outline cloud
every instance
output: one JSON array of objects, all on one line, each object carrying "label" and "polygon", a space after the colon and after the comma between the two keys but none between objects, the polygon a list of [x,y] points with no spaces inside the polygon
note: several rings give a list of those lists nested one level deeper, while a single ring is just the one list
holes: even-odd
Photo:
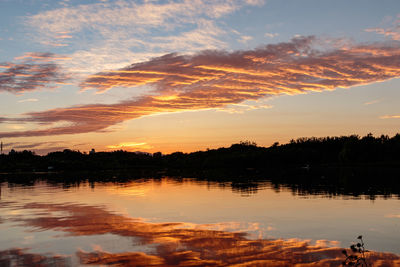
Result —
[{"label": "cloud", "polygon": [[17,137],[85,133],[99,131],[106,131],[108,127],[127,120],[160,113],[223,108],[249,100],[257,100],[280,95],[292,95],[333,90],[337,88],[345,88],[388,80],[400,76],[400,47],[396,44],[347,45],[340,47],[327,47],[320,49],[315,48],[326,43],[312,36],[295,38],[288,42],[268,45],[252,50],[230,52],[217,50],[209,50],[189,55],[169,54],[120,69],[98,73],[90,76],[81,84],[82,90],[94,89],[100,93],[115,87],[133,88],[146,85],[153,89],[152,93],[135,99],[130,98],[117,104],[98,104],[75,106],[25,114],[25,117],[11,120],[16,121],[43,124],[50,128],[16,132],[1,132],[0,137]]},{"label": "cloud", "polygon": [[366,105],[370,105],[378,103],[382,101],[381,97],[380,99],[377,99],[370,101],[365,102],[362,104]]},{"label": "cloud", "polygon": [[[291,266],[338,266],[344,259],[342,252],[343,248],[337,247],[327,247],[327,245],[337,245],[337,243],[324,240],[317,241],[315,246],[306,241],[295,239],[290,240],[270,239],[250,239],[246,233],[226,231],[223,226],[201,225],[177,222],[151,223],[138,219],[112,213],[98,206],[66,204],[28,203],[21,208],[32,210],[40,210],[41,217],[29,218],[22,216],[12,218],[14,222],[19,222],[38,230],[53,230],[62,231],[71,236],[84,236],[110,234],[127,238],[132,238],[146,248],[145,252],[130,251],[121,253],[110,253],[101,249],[91,252],[87,252],[80,250],[76,253],[82,264],[110,265],[181,266]],[[373,265],[380,266],[384,260],[387,266],[393,266],[400,263],[400,257],[391,253],[383,253],[371,251],[368,255],[368,262]]]},{"label": "cloud", "polygon": [[6,126],[7,128],[15,130],[20,130],[25,128],[25,126],[21,125],[15,125],[11,124],[10,126],[10,124]]},{"label": "cloud", "polygon": [[399,119],[400,117],[400,115],[385,115],[380,117],[382,119]]},{"label": "cloud", "polygon": [[196,28],[192,30],[183,32],[183,33],[176,36],[152,37],[150,42],[143,42],[146,46],[152,50],[157,49],[155,48],[161,49],[164,51],[172,50],[177,51],[190,51],[192,52],[207,49],[211,49],[224,48],[227,46],[225,42],[219,40],[219,36],[226,33],[216,25],[216,23],[211,20],[205,19],[198,19],[196,22]]},{"label": "cloud", "polygon": [[[161,56],[170,51],[184,51],[192,53],[207,49],[216,49],[227,48],[227,44],[219,38],[227,33],[214,23],[212,20],[198,18],[194,24],[193,28],[187,29],[177,34],[175,32],[161,36],[135,33],[128,33],[124,31],[111,32],[105,40],[98,40],[87,48],[79,48],[70,56],[74,59],[67,62],[62,65],[71,72],[79,74],[92,74],[107,69],[109,70],[123,67],[133,62],[142,62],[152,58]],[[133,25],[131,29],[137,29]]]},{"label": "cloud", "polygon": [[37,154],[41,155],[45,155],[50,152],[57,151],[61,151],[70,147],[71,147],[71,144],[67,142],[61,141],[38,142],[30,143],[32,142],[4,142],[3,140],[3,147],[5,151],[6,152],[12,149],[19,151],[26,150],[34,151]]},{"label": "cloud", "polygon": [[257,104],[253,105],[244,103],[240,104],[235,104],[229,105],[223,108],[218,109],[218,111],[220,111],[234,114],[243,113],[247,111],[259,109],[269,109],[273,107],[273,106],[265,104]]},{"label": "cloud", "polygon": [[116,3],[106,3],[84,4],[73,7],[67,7],[43,12],[26,18],[26,22],[41,32],[54,36],[60,36],[60,32],[66,32],[70,35],[88,29],[96,30],[101,34],[108,34],[111,28],[137,25],[139,31],[144,31],[145,28],[157,28],[161,27],[165,29],[172,27],[179,27],[178,23],[191,22],[199,16],[203,16],[211,18],[217,18],[233,12],[244,5],[257,5],[261,3],[248,1],[210,0],[185,0],[165,3],[151,2],[137,3],[130,1],[119,1]]},{"label": "cloud", "polygon": [[218,51],[204,51],[194,55],[186,55],[170,54],[144,62],[135,64],[119,70],[92,75],[82,84],[83,88],[94,88],[100,91],[104,91],[116,86],[130,87],[146,84],[154,86],[160,93],[167,92],[175,92],[179,94],[187,92],[201,93],[205,90],[212,93],[242,93],[247,95],[244,99],[252,98],[256,99],[263,95],[294,94],[315,91],[332,90],[338,87],[346,87],[380,81],[400,76],[400,65],[397,61],[400,57],[400,49],[395,46],[363,45],[325,51],[320,51],[313,49],[312,45],[317,40],[313,37],[293,38],[291,42],[269,45],[253,50],[232,52]]},{"label": "cloud", "polygon": [[392,39],[395,40],[399,41],[400,39],[400,26],[398,26],[394,29],[374,28],[370,28],[365,30],[365,31],[370,32],[375,32],[375,33],[383,35]]},{"label": "cloud", "polygon": [[65,82],[68,78],[62,71],[59,65],[54,62],[57,60],[64,60],[68,58],[49,53],[27,53],[22,56],[15,58],[19,63],[9,63],[11,62],[0,63],[0,69],[4,69],[4,71],[0,72],[0,92],[7,92],[19,94],[24,92],[37,90],[45,88],[51,88],[58,84],[65,84]]},{"label": "cloud", "polygon": [[383,35],[393,40],[400,41],[400,15],[399,13],[396,20],[392,20],[391,25],[386,27],[370,28],[364,30],[367,32],[374,32],[378,34]]},{"label": "cloud", "polygon": [[[227,48],[227,43],[223,40],[228,34],[224,29],[230,28],[223,23],[217,23],[220,19],[246,6],[261,6],[265,1],[255,0],[189,0],[167,1],[130,1],[120,0],[115,2],[85,4],[54,9],[42,12],[25,18],[24,22],[29,27],[29,31],[35,32],[36,41],[49,46],[70,46],[77,51],[72,54],[73,60],[64,65],[69,70],[74,70],[80,73],[96,72],[109,68],[119,68],[129,63],[136,62],[173,51],[194,52],[206,49],[218,49]],[[84,61],[79,57],[83,54],[85,57]],[[103,62],[100,58],[108,59]]]},{"label": "cloud", "polygon": [[276,33],[268,33],[268,32],[264,34],[265,37],[274,38],[278,36],[280,34]]},{"label": "cloud", "polygon": [[44,145],[50,145],[58,143],[59,142],[39,142],[35,143],[19,142],[13,142],[9,143],[4,143],[3,146],[4,148],[15,149],[29,149],[41,147]]},{"label": "cloud", "polygon": [[13,58],[16,60],[25,60],[32,61],[47,62],[51,62],[57,60],[70,60],[71,58],[66,56],[58,55],[48,52],[45,53],[41,52],[28,52],[23,55],[18,57]]},{"label": "cloud", "polygon": [[246,0],[246,3],[250,5],[257,6],[261,6],[265,4],[265,0]]},{"label": "cloud", "polygon": [[40,101],[38,99],[34,98],[31,98],[27,99],[22,99],[16,102],[20,103],[31,102],[35,102]]},{"label": "cloud", "polygon": [[60,39],[68,39],[73,38],[73,36],[65,34],[63,34],[55,36],[55,38]]},{"label": "cloud", "polygon": [[254,37],[243,35],[242,35],[238,41],[239,42],[245,44],[252,40],[253,38]]}]

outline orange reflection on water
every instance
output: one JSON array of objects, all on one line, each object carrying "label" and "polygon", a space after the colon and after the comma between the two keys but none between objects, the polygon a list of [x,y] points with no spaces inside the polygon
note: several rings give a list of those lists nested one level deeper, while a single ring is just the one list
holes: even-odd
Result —
[{"label": "orange reflection on water", "polygon": [[[99,248],[93,252],[80,251],[76,253],[82,264],[108,264],[134,266],[295,266],[339,266],[344,259],[342,248],[311,245],[306,241],[292,240],[272,240],[262,239],[254,240],[247,238],[245,233],[231,232],[220,230],[211,230],[202,225],[175,222],[167,223],[150,223],[125,216],[112,213],[99,206],[91,206],[71,204],[55,204],[32,203],[24,205],[25,209],[38,209],[44,212],[44,216],[28,219],[22,217],[17,220],[29,226],[37,227],[41,230],[58,230],[74,236],[95,235],[110,233],[124,237],[138,238],[141,246],[151,245],[152,251],[138,252],[110,253]],[[375,266],[400,266],[400,257],[394,254],[387,253],[369,252],[368,261]]]}]

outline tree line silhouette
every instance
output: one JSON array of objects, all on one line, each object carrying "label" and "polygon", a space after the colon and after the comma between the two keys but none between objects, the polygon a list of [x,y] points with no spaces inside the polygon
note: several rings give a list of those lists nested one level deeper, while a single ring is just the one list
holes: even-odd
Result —
[{"label": "tree line silhouette", "polygon": [[94,185],[95,182],[115,182],[120,183],[138,179],[160,179],[167,176],[176,179],[191,177],[197,180],[220,184],[224,187],[228,185],[234,191],[246,194],[255,193],[268,182],[277,190],[288,189],[299,195],[321,194],[329,196],[348,195],[356,197],[364,195],[373,199],[377,196],[391,197],[395,196],[400,197],[400,133],[392,137],[385,136],[375,137],[369,134],[363,137],[354,135],[337,137],[311,138],[300,138],[281,145],[275,143],[269,147],[259,147],[255,142],[244,141],[226,148],[211,149],[189,153],[177,152],[165,155],[159,152],[151,154],[129,152],[120,150],[111,152],[83,153],[67,149],[41,156],[29,151],[13,151],[6,155],[0,155],[0,182],[7,181],[15,183],[30,184],[38,180],[44,179],[49,182],[62,183],[66,186],[79,184],[86,181]]},{"label": "tree line silhouette", "polygon": [[281,145],[275,143],[269,147],[259,147],[255,142],[243,141],[226,148],[210,149],[190,153],[176,152],[164,155],[159,152],[153,154],[129,152],[121,150],[110,152],[85,153],[68,149],[61,151],[49,153],[43,156],[37,155],[31,151],[12,151],[7,154],[0,155],[0,172],[65,171],[88,171],[109,170],[150,169],[164,170],[168,169],[205,171],[219,169],[274,170],[278,169],[295,170],[301,169],[307,171],[313,168],[339,166],[343,167],[354,166],[379,166],[387,168],[396,168],[400,166],[400,133],[392,137],[382,134],[379,138],[369,134],[363,137],[355,135],[337,137],[309,138],[300,138]]}]

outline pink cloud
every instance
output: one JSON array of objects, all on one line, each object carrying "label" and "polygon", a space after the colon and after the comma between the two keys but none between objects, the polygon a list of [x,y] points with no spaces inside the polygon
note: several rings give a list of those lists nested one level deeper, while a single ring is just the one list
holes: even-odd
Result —
[{"label": "pink cloud", "polygon": [[398,14],[396,19],[389,18],[385,21],[391,23],[391,25],[386,25],[386,27],[382,27],[372,28],[365,29],[366,32],[374,32],[378,34],[382,35],[393,40],[400,41],[400,14]]},{"label": "pink cloud", "polygon": [[318,40],[314,37],[298,37],[289,42],[263,46],[253,50],[231,52],[212,50],[190,55],[169,54],[117,70],[98,73],[90,76],[81,84],[82,90],[95,89],[100,93],[115,87],[134,87],[146,84],[154,89],[154,93],[137,99],[131,99],[115,104],[98,104],[75,106],[25,114],[25,118],[17,119],[21,122],[32,122],[48,126],[54,123],[67,123],[70,125],[25,131],[0,133],[0,137],[18,137],[84,133],[105,130],[109,127],[118,123],[148,115],[159,113],[216,108],[221,108],[248,100],[253,100],[286,94],[291,95],[302,94],[314,91],[320,92],[383,81],[400,76],[400,46],[392,44],[377,44],[357,45],[316,49],[315,44],[321,45],[324,40]]},{"label": "pink cloud", "polygon": [[14,59],[21,62],[15,63],[8,62],[0,64],[0,68],[5,69],[4,71],[0,72],[0,92],[23,93],[28,91],[32,91],[50,87],[59,84],[64,84],[68,78],[61,70],[58,64],[55,63],[56,60],[63,60],[68,59],[51,53],[27,53],[24,55]]},{"label": "pink cloud", "polygon": [[375,33],[383,35],[390,38],[394,40],[400,40],[400,33],[399,29],[400,27],[398,25],[397,29],[393,29],[375,28],[370,28],[365,30],[365,31],[370,32],[375,32]]}]

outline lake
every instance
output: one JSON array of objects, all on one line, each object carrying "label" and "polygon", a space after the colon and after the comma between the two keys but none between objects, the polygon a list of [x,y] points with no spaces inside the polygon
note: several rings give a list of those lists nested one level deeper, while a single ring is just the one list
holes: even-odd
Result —
[{"label": "lake", "polygon": [[[54,266],[118,264],[152,266],[164,265],[200,266],[207,265],[224,266],[246,262],[250,265],[272,257],[279,267],[279,257],[288,258],[297,257],[299,262],[320,261],[328,266],[344,259],[339,248],[347,248],[362,234],[367,250],[394,253],[378,255],[398,260],[396,254],[400,255],[400,200],[398,195],[372,196],[360,195],[356,196],[324,193],[309,194],[264,181],[247,184],[164,177],[159,179],[135,179],[124,182],[119,181],[79,181],[72,183],[50,182],[38,179],[27,184],[6,182],[1,182],[0,219],[0,266],[32,265]],[[277,253],[286,253],[285,256],[276,256]],[[324,258],[335,259],[330,261]]]}]

